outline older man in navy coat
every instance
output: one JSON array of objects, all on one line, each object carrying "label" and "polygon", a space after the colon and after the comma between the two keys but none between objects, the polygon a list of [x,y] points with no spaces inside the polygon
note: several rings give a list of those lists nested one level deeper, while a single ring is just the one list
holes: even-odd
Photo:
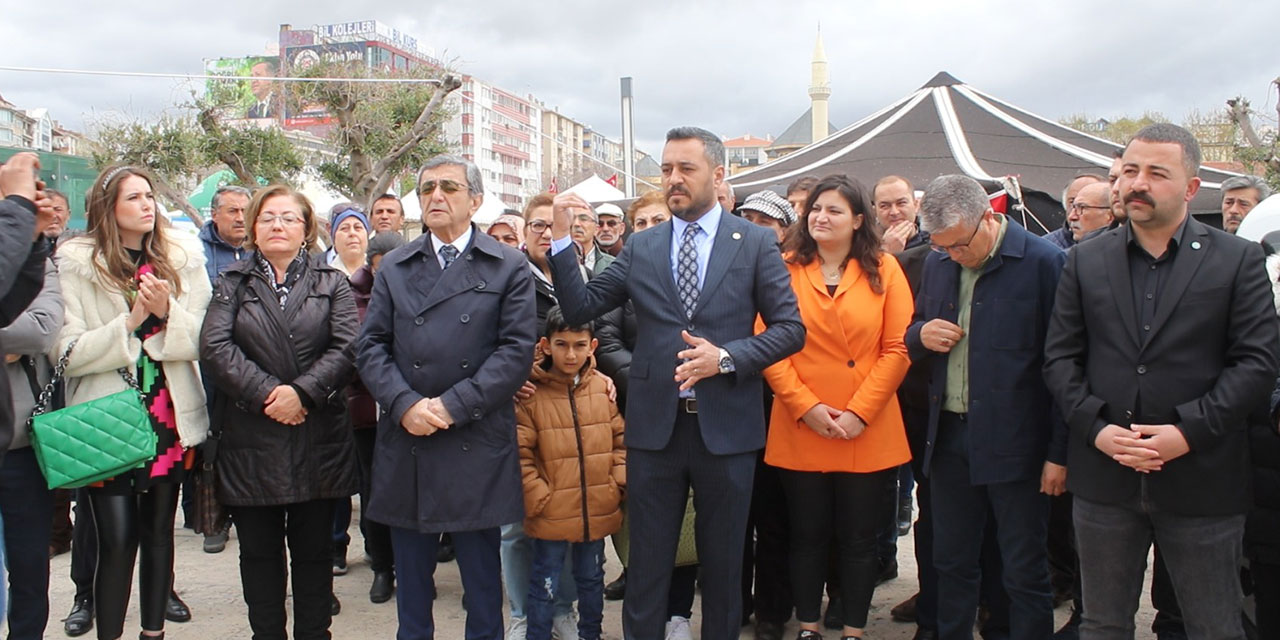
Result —
[{"label": "older man in navy coat", "polygon": [[426,234],[384,257],[375,282],[358,353],[359,372],[381,407],[374,454],[369,518],[390,525],[398,575],[398,640],[427,640],[435,637],[431,608],[435,594],[433,578],[440,533],[451,532],[463,583],[467,640],[498,640],[503,633],[499,526],[523,518],[523,501],[512,397],[529,375],[535,337],[535,305],[532,281],[523,255],[476,230],[470,219],[484,198],[481,174],[472,162],[452,156],[436,156],[420,170],[418,188]]},{"label": "older man in navy coat", "polygon": [[[651,640],[664,638],[667,599],[684,507],[692,485],[696,512],[696,542],[702,568],[703,640],[737,639],[741,626],[741,577],[743,548],[757,451],[763,447],[765,434],[761,370],[802,348],[805,337],[788,274],[780,257],[775,234],[724,212],[716,201],[716,187],[724,180],[723,146],[716,134],[689,126],[668,132],[661,168],[668,206],[676,218],[632,238],[614,263],[588,283],[582,283],[569,235],[573,211],[590,207],[573,193],[558,196],[553,207],[552,271],[563,315],[573,325],[593,319],[632,300],[639,330],[629,375],[626,440],[628,451],[628,499],[632,543],[623,615],[624,633],[628,639]],[[755,336],[755,318],[762,317],[767,329]]]},{"label": "older man in navy coat", "polygon": [[913,360],[929,368],[929,424],[923,468],[933,486],[934,562],[938,572],[938,638],[971,638],[980,590],[980,558],[988,511],[994,514],[1005,589],[1009,597],[1011,635],[1021,640],[1048,639],[1053,633],[1053,618],[1046,550],[1049,502],[1045,494],[1060,495],[1065,487],[1066,428],[1053,406],[1041,372],[1042,355],[1057,285],[1065,258],[1062,251],[992,210],[982,186],[964,175],[938,177],[928,186],[921,207],[921,226],[930,233],[934,252],[926,260],[913,323],[905,338]]}]

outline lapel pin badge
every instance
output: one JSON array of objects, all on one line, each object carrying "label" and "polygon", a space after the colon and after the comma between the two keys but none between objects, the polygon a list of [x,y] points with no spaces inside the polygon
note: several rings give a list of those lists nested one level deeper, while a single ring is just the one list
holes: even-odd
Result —
[{"label": "lapel pin badge", "polygon": [[735,240],[739,240],[742,238],[742,234],[739,232],[734,232],[731,237]]},{"label": "lapel pin badge", "polygon": [[1190,247],[1194,250],[1199,250],[1201,247],[1201,243],[1198,241],[1193,241],[1190,245]]}]

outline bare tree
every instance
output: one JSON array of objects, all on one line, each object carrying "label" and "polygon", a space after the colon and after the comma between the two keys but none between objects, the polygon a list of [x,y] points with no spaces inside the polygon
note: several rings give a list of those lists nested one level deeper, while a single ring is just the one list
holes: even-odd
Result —
[{"label": "bare tree", "polygon": [[381,78],[405,81],[380,83],[348,82],[301,83],[290,87],[289,104],[294,111],[323,111],[337,123],[329,136],[339,153],[339,160],[321,162],[317,167],[320,176],[330,187],[354,201],[368,206],[408,170],[432,156],[447,150],[441,129],[450,114],[445,103],[446,97],[462,85],[458,78],[441,70],[423,66],[405,70],[372,69],[362,62],[335,62],[321,61],[304,70],[292,70],[299,77]]}]

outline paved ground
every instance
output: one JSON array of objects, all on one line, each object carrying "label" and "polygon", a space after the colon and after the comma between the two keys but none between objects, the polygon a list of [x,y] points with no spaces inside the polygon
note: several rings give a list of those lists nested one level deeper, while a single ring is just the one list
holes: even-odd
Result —
[{"label": "paved ground", "polygon": [[[224,553],[214,555],[203,553],[201,537],[183,528],[175,533],[177,554],[177,590],[193,611],[193,621],[183,624],[169,624],[166,636],[172,640],[213,640],[250,638],[246,608],[242,599],[235,534]],[[394,638],[396,629],[395,600],[378,606],[368,601],[368,589],[372,575],[363,556],[358,529],[353,526],[349,574],[335,578],[335,590],[343,605],[341,614],[334,619],[332,630],[335,639]],[[915,626],[891,621],[888,610],[915,592],[915,567],[912,539],[909,535],[899,541],[900,577],[879,587],[873,600],[867,638],[906,639],[912,638]],[[437,572],[438,598],[434,612],[441,640],[459,639],[463,637],[464,614],[461,606],[461,587],[456,563],[440,565]],[[70,553],[52,560],[51,618],[46,638],[63,638],[61,619],[70,608],[74,591],[69,578]],[[621,602],[605,602],[605,633],[608,638],[621,638]],[[133,638],[139,627],[135,600],[126,625],[125,638]],[[1145,601],[1139,614],[1138,629],[1149,629],[1152,612]],[[605,571],[609,578],[616,576],[619,567],[610,545],[605,545],[610,555]],[[693,624],[696,638],[699,624],[699,604],[695,603]],[[1057,610],[1058,623],[1065,621],[1069,605]],[[785,637],[793,638],[799,628],[792,622]],[[741,638],[753,638],[751,630],[746,628]],[[837,637],[833,631],[827,637]]]}]

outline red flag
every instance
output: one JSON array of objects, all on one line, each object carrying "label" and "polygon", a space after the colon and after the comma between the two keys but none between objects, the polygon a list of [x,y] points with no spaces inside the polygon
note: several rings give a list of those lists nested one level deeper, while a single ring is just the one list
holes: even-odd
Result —
[{"label": "red flag", "polygon": [[998,213],[1007,213],[1008,203],[1008,194],[1006,190],[1003,189],[999,191],[989,195],[990,204],[993,210]]},{"label": "red flag", "polygon": [[606,180],[607,183],[616,188],[618,184],[618,174],[616,173]]},{"label": "red flag", "polygon": [[547,190],[549,193],[554,194],[558,193],[557,177],[553,177]]}]

